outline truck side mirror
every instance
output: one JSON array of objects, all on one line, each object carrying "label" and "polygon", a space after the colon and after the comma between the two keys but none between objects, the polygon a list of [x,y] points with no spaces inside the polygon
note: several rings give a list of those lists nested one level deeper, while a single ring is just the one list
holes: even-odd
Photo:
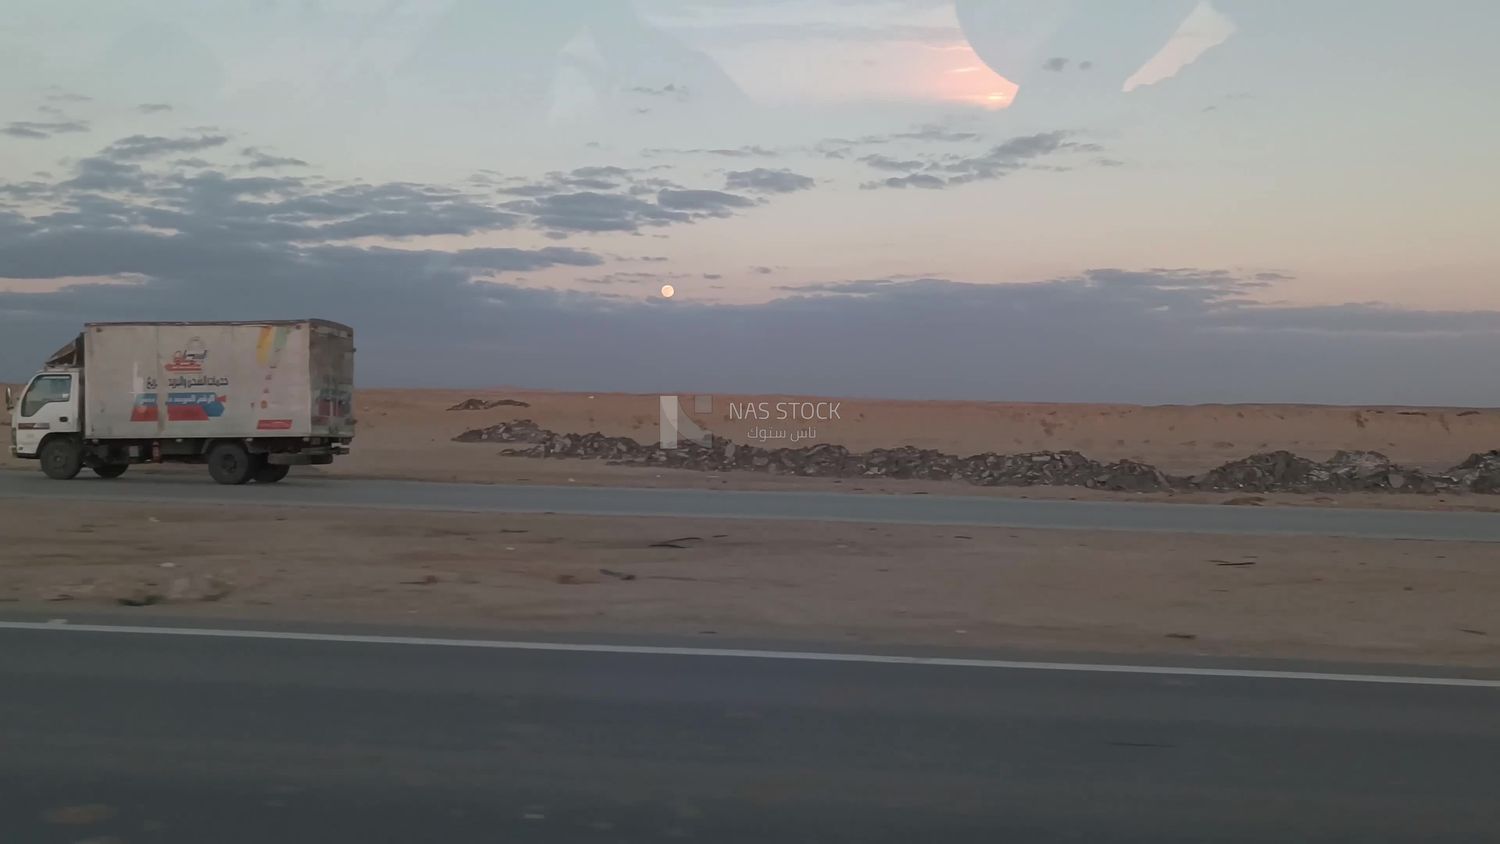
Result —
[{"label": "truck side mirror", "polygon": [[14,401],[11,388],[8,386],[4,388],[4,393],[5,407],[7,411],[12,410],[14,406]]}]

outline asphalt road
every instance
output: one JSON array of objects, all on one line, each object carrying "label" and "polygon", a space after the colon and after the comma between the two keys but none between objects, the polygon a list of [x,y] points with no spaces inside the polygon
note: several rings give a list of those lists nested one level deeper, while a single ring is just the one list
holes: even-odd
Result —
[{"label": "asphalt road", "polygon": [[59,483],[34,472],[0,471],[0,498],[13,497],[196,503],[266,504],[592,515],[791,519],[1072,529],[1259,534],[1294,534],[1399,539],[1500,541],[1500,514],[1309,508],[1257,508],[1135,502],[1081,502],[1026,500],[974,496],[882,495],[806,492],[766,492],[460,484],[294,477],[274,486],[221,487],[198,475],[136,475],[106,482],[89,476]]},{"label": "asphalt road", "polygon": [[1462,687],[1301,678],[1029,669],[981,664],[934,665],[657,652],[557,651],[408,642],[238,638],[0,627],[0,839],[9,842],[359,842],[820,841],[1049,842],[1484,841],[1500,830],[1500,686]]}]

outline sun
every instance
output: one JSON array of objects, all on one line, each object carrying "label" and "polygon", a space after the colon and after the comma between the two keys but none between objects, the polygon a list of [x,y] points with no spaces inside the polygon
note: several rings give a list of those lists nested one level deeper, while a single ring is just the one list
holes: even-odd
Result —
[{"label": "sun", "polygon": [[663,284],[660,289],[660,294],[663,298],[668,299],[672,298],[675,294],[675,289],[673,285],[669,284]]},{"label": "sun", "polygon": [[986,109],[999,110],[1007,108],[1013,103],[1019,88],[1015,83],[990,69],[967,42],[934,49],[930,55],[932,94],[942,100],[965,103]]}]

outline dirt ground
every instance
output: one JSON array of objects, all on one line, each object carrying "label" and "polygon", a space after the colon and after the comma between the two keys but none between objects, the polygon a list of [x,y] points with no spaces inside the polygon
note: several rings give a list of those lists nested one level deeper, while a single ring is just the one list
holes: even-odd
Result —
[{"label": "dirt ground", "polygon": [[[1104,461],[1128,458],[1148,462],[1172,473],[1194,474],[1255,452],[1284,448],[1314,459],[1324,459],[1341,449],[1379,450],[1399,461],[1424,469],[1445,469],[1473,453],[1500,447],[1500,410],[1268,405],[1155,406],[912,401],[715,395],[710,413],[698,413],[692,396],[679,400],[683,413],[715,433],[743,443],[754,428],[816,429],[816,437],[803,443],[837,443],[854,450],[909,445],[959,454],[1074,449]],[[436,444],[464,429],[527,417],[552,430],[578,433],[596,431],[652,443],[658,439],[659,398],[655,395],[591,394],[506,390],[370,390],[362,390],[356,399],[362,450],[372,460],[380,459],[387,448],[411,442]],[[732,406],[766,402],[775,416],[777,402],[838,401],[840,420],[799,422],[731,420]],[[481,411],[443,411],[469,397],[525,401],[530,407],[503,407]]]},{"label": "dirt ground", "polygon": [[85,610],[210,618],[380,622],[524,632],[679,635],[695,637],[1039,649],[1134,654],[1192,654],[1500,666],[1500,556],[1493,545],[1453,542],[1402,542],[1296,537],[1234,537],[907,526],[316,510],[85,503],[62,510],[49,503],[13,500],[0,509],[0,605],[62,617]]},{"label": "dirt ground", "polygon": [[[1256,451],[1283,448],[1320,460],[1341,449],[1375,449],[1415,466],[1431,469],[1447,468],[1475,452],[1500,447],[1500,410],[1242,405],[1159,407],[842,399],[837,422],[795,423],[795,428],[816,428],[816,442],[837,443],[856,450],[907,444],[955,453],[1076,449],[1099,459],[1133,458],[1178,473],[1197,473]],[[708,474],[691,471],[608,465],[598,461],[526,459],[500,456],[498,445],[453,443],[450,438],[465,430],[524,417],[562,433],[595,431],[650,442],[658,440],[659,399],[656,395],[590,394],[511,390],[364,390],[358,397],[359,433],[351,456],[328,469],[333,475],[489,483],[521,483],[757,490],[791,489],[892,494],[948,494],[1084,500],[1156,500],[1217,504],[1246,497],[1216,493],[1137,494],[1100,492],[1079,488],[981,488],[966,483],[778,477],[753,473]],[[1413,509],[1456,509],[1500,512],[1500,497],[1469,495],[1352,494],[1329,496],[1283,494],[1250,497],[1265,506],[1362,507]],[[777,402],[804,401],[784,396],[713,396],[713,413],[696,413],[694,399],[683,396],[679,406],[702,427],[741,442],[754,427],[791,428],[794,423],[728,419],[731,404],[766,402],[775,414]],[[445,410],[470,397],[522,401],[527,407],[508,406],[478,411]]]},{"label": "dirt ground", "polygon": [[[840,420],[795,425],[817,429],[816,442],[838,443],[857,450],[910,444],[955,453],[1076,449],[1098,459],[1136,458],[1180,474],[1196,473],[1257,451],[1283,448],[1320,460],[1340,449],[1375,449],[1421,469],[1444,469],[1473,453],[1500,447],[1500,410],[1256,405],[1162,406],[1030,404],[838,399]],[[1219,493],[1129,494],[1066,487],[982,488],[965,483],[780,477],[751,473],[706,474],[692,471],[606,465],[600,461],[502,458],[499,445],[454,443],[451,438],[465,430],[526,417],[559,432],[599,431],[654,443],[658,438],[659,397],[652,395],[559,393],[538,391],[369,389],[357,395],[358,432],[351,455],[324,469],[294,470],[335,476],[456,482],[661,487],[700,489],[792,489],[893,494],[948,494],[1091,500],[1156,500],[1217,504],[1246,497]],[[1260,505],[1500,511],[1500,496],[1380,494],[1321,496],[1279,494],[1252,497]],[[711,413],[696,413],[694,399],[684,396],[679,405],[707,430],[741,441],[755,427],[788,427],[790,423],[728,419],[731,404],[784,402],[795,399],[775,396],[713,396]],[[528,404],[477,411],[447,411],[448,407],[468,398],[509,399]],[[0,467],[36,471],[36,465],[0,452]],[[168,471],[203,472],[201,467],[167,467]]]}]

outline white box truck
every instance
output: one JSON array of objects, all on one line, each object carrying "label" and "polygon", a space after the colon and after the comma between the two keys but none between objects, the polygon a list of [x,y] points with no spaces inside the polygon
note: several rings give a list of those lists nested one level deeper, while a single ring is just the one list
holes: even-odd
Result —
[{"label": "white box truck", "polygon": [[54,479],[72,479],[85,467],[102,478],[118,478],[131,464],[173,462],[206,463],[214,480],[222,484],[273,483],[285,477],[291,465],[326,464],[347,451],[353,436],[353,332],[349,327],[325,320],[234,322],[89,323],[75,340],[53,355],[16,400],[7,388],[6,401],[12,412],[11,451],[16,457],[39,460],[43,473]]}]

